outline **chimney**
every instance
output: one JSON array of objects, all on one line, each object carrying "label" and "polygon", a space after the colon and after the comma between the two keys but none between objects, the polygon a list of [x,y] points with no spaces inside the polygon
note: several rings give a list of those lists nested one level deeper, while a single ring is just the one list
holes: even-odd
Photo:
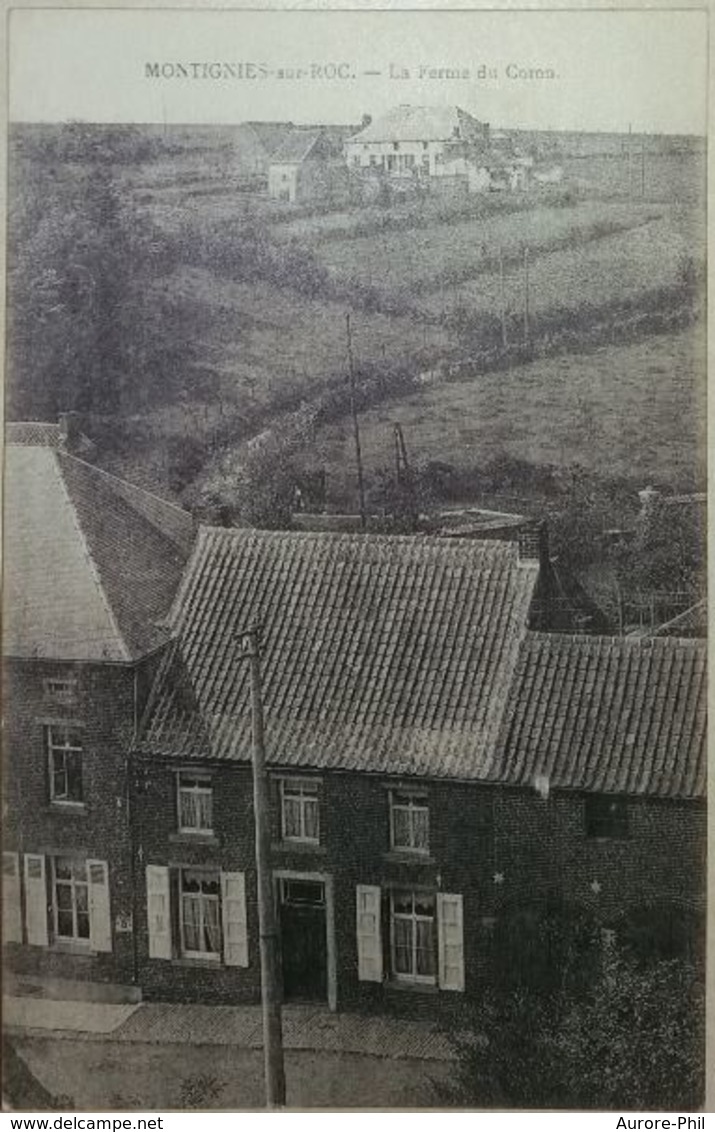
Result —
[{"label": "chimney", "polygon": [[60,432],[64,446],[69,450],[78,447],[81,439],[81,417],[79,413],[75,411],[60,412],[58,420]]},{"label": "chimney", "polygon": [[361,128],[363,129],[367,128],[372,122],[372,116],[367,113],[362,114]]},{"label": "chimney", "polygon": [[518,535],[518,557],[520,563],[537,563],[544,574],[549,570],[551,564],[549,547],[548,526],[546,520],[532,524],[519,528]]}]

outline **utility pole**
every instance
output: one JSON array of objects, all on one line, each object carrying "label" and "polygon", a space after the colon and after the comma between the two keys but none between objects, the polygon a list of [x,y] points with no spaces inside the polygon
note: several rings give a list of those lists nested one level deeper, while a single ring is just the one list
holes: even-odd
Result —
[{"label": "utility pole", "polygon": [[360,521],[362,531],[366,531],[366,513],[361,445],[356,403],[356,393],[350,316],[347,312],[346,319],[350,390],[350,404],[353,423],[354,437],[357,471],[359,499]]},{"label": "utility pole", "polygon": [[645,139],[642,137],[641,144],[641,197],[645,199],[645,188],[646,184],[645,169]]},{"label": "utility pole", "polygon": [[502,344],[505,350],[508,346],[507,317],[506,306],[505,271],[503,249],[500,245],[499,252],[499,268],[500,290],[500,308],[501,324]]},{"label": "utility pole", "polygon": [[530,337],[530,321],[529,298],[529,251],[528,246],[525,246],[523,255],[524,275],[524,299],[523,328],[524,344],[528,345]]},{"label": "utility pole", "polygon": [[631,199],[633,195],[632,158],[632,125],[629,124],[627,149],[628,163],[628,195]]},{"label": "utility pole", "polygon": [[250,662],[252,727],[252,760],[260,954],[266,1108],[285,1107],[286,1093],[282,1030],[281,997],[278,974],[278,929],[270,862],[271,833],[270,829],[268,783],[265,762],[264,729],[260,661],[260,630],[257,625],[239,633],[244,654]]}]

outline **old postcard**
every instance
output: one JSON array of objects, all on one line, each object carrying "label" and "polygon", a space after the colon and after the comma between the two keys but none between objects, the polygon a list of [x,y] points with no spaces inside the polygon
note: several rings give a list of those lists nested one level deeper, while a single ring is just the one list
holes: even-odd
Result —
[{"label": "old postcard", "polygon": [[707,13],[702,10],[216,10],[145,8],[11,8],[9,50],[4,560],[3,1084],[6,1110],[102,1113],[169,1114],[270,1108],[663,1111],[697,1122],[705,1104],[706,738],[706,253]]}]

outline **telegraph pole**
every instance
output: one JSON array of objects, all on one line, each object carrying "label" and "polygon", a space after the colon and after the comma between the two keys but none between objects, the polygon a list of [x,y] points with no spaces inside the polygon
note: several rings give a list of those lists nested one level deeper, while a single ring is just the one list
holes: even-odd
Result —
[{"label": "telegraph pole", "polygon": [[346,317],[348,358],[349,366],[350,394],[350,404],[353,423],[354,437],[357,471],[359,499],[360,521],[362,531],[366,531],[366,512],[363,473],[361,443],[356,404],[356,393],[350,316],[349,312]]},{"label": "telegraph pole", "polygon": [[255,837],[258,901],[266,1108],[285,1107],[286,1092],[283,1050],[281,1001],[278,973],[278,930],[270,863],[271,835],[269,817],[268,781],[265,764],[264,728],[260,662],[260,628],[255,625],[239,634],[244,655],[249,659],[251,679],[252,747]]}]

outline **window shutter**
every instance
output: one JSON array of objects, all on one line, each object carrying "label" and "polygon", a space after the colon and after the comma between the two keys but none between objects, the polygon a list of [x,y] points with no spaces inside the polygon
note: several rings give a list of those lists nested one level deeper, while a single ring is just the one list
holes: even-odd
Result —
[{"label": "window shutter", "polygon": [[382,982],[383,974],[383,964],[380,915],[381,891],[379,886],[358,885],[356,889],[356,913],[358,968],[358,978],[362,981]]},{"label": "window shutter", "polygon": [[464,973],[463,924],[463,904],[461,895],[439,893],[437,898],[439,967],[439,985],[442,990],[464,991],[465,980]]},{"label": "window shutter", "polygon": [[45,859],[42,855],[26,854],[24,860],[27,944],[48,947],[48,916]]},{"label": "window shutter", "polygon": [[249,967],[249,957],[245,884],[245,874],[241,872],[222,872],[221,879],[224,964],[244,967]]},{"label": "window shutter", "polygon": [[17,942],[22,943],[21,893],[19,863],[19,854],[12,852],[3,852],[2,912],[2,931],[4,943]]},{"label": "window shutter", "polygon": [[147,905],[149,940],[149,958],[172,959],[169,871],[166,866],[148,865],[146,869]]},{"label": "window shutter", "polygon": [[89,886],[90,945],[93,950],[100,952],[111,952],[112,947],[108,871],[107,863],[99,860],[87,860],[87,867]]}]

